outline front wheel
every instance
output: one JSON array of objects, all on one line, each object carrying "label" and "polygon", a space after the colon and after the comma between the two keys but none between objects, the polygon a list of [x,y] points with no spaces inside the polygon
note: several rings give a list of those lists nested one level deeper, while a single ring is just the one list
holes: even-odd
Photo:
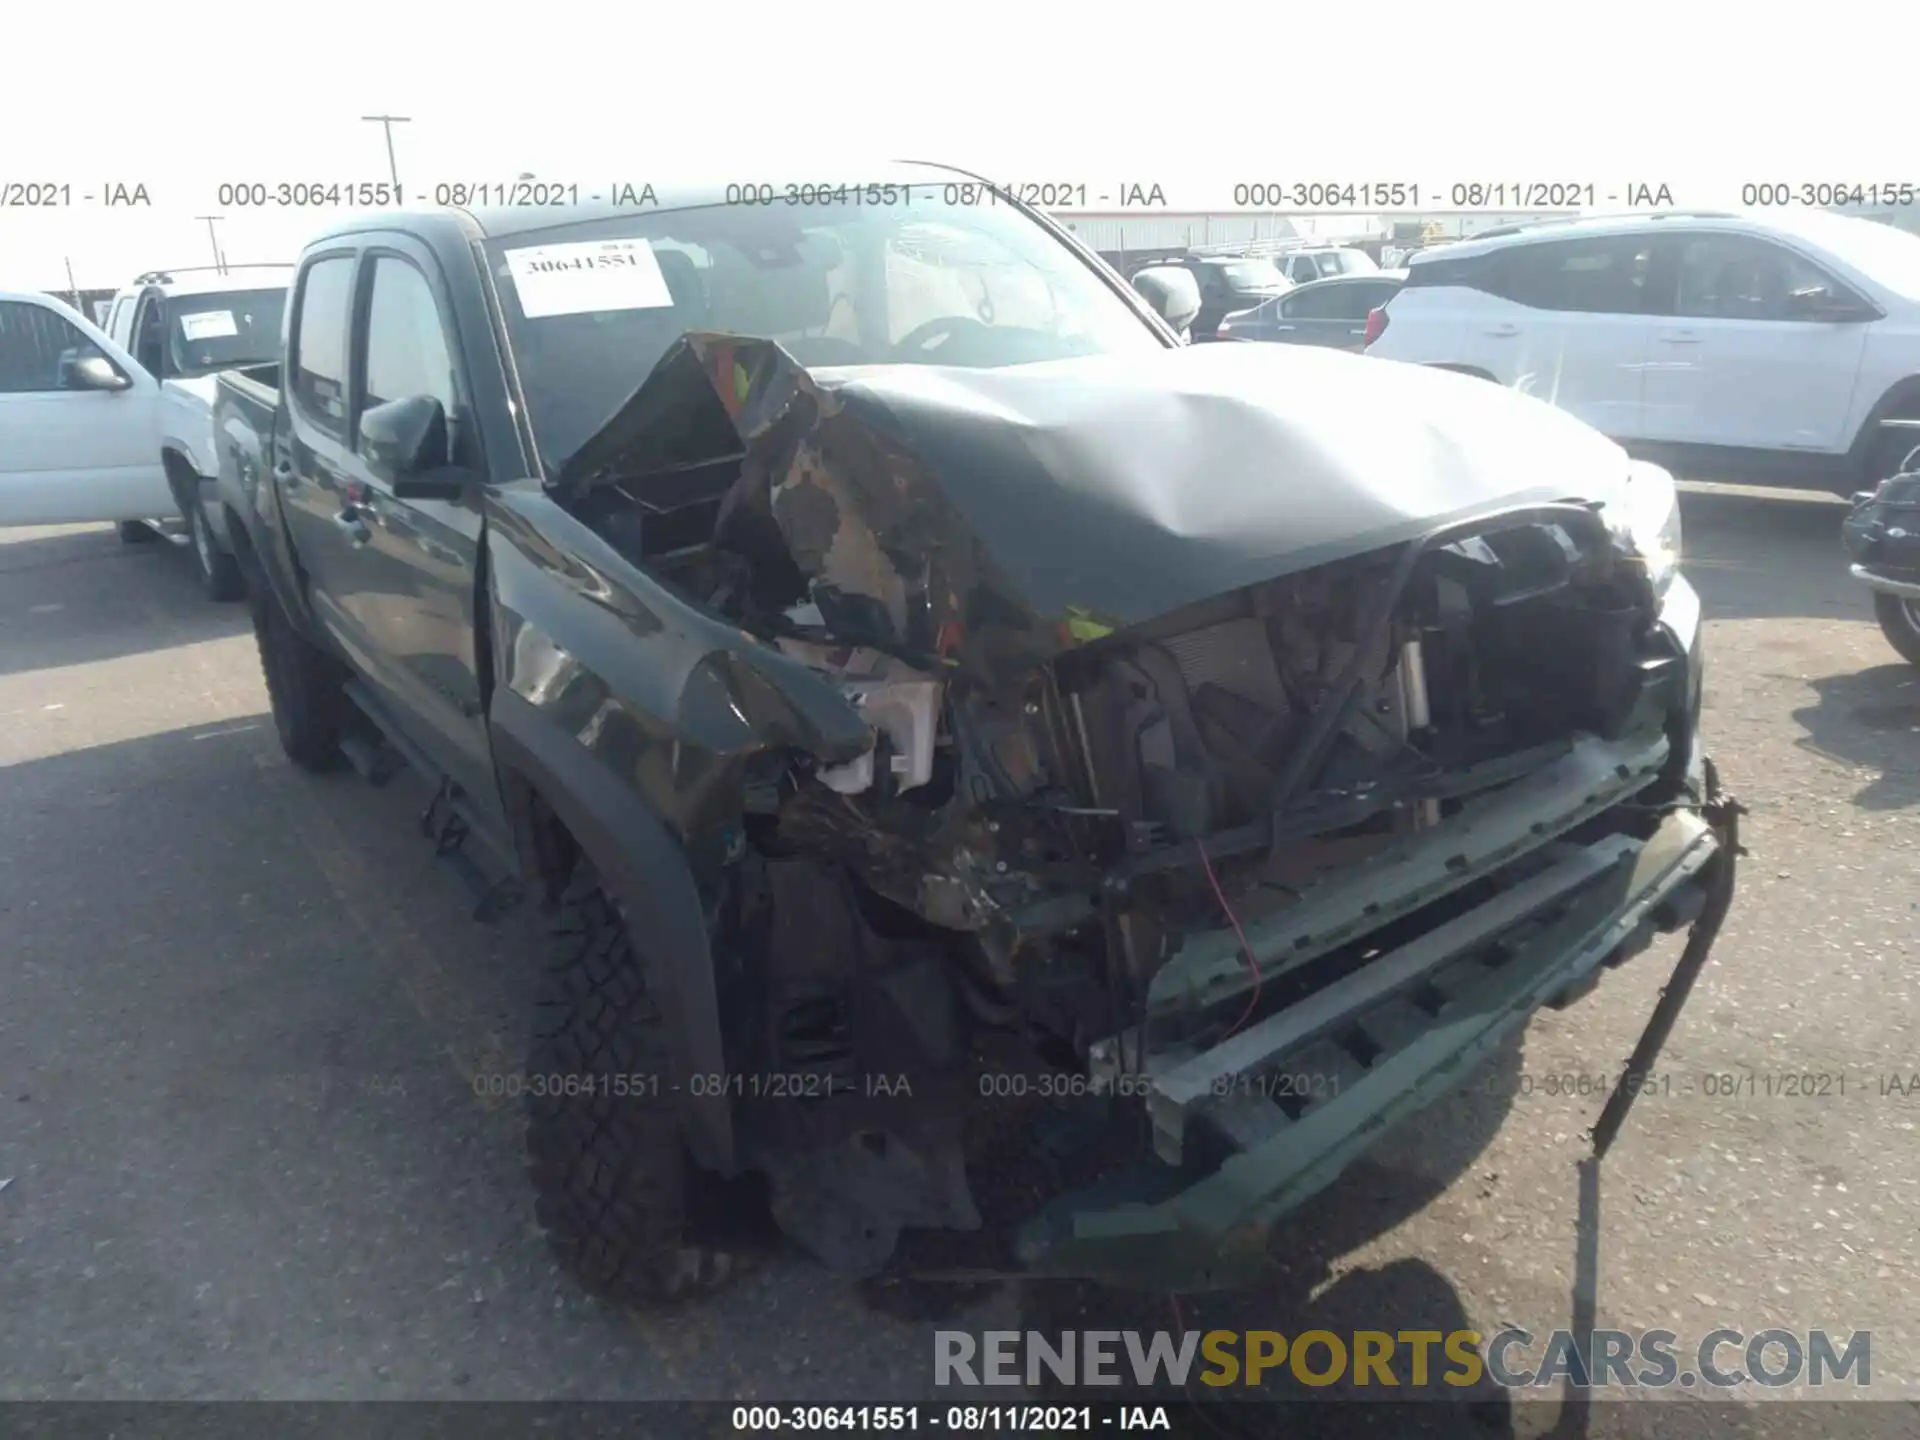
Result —
[{"label": "front wheel", "polygon": [[1920,601],[1876,591],[1874,595],[1875,614],[1881,629],[1896,651],[1911,664],[1920,665]]},{"label": "front wheel", "polygon": [[678,1095],[666,1018],[650,993],[624,916],[583,856],[558,902],[527,1068],[528,1155],[538,1219],[563,1267],[591,1292],[621,1302],[679,1300],[722,1284],[736,1269],[733,1253],[698,1241],[689,1225],[701,1207],[692,1198],[701,1179],[680,1135]]}]

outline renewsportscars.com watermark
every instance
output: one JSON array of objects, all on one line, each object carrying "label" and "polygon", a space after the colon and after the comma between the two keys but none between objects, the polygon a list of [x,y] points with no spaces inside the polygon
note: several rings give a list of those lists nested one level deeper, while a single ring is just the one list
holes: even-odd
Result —
[{"label": "renewsportscars.com watermark", "polygon": [[935,1383],[940,1386],[1133,1386],[1146,1391],[1158,1385],[1227,1387],[1289,1381],[1314,1388],[1340,1384],[1381,1390],[1437,1384],[1465,1388],[1488,1383],[1515,1391],[1564,1384],[1578,1389],[1704,1387],[1868,1386],[1871,1382],[1871,1331],[1715,1330],[1686,1346],[1672,1330],[1593,1330],[1584,1346],[1573,1332],[1558,1329],[1542,1336],[1515,1327],[1490,1334],[1469,1330],[1307,1331],[1291,1336],[1275,1331],[1062,1331],[934,1332]]}]

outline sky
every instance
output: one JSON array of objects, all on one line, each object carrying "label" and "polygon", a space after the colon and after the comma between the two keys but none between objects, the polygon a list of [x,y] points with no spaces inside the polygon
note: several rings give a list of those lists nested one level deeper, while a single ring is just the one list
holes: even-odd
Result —
[{"label": "sky", "polygon": [[[1431,0],[1351,6],[1359,28],[1318,39],[1287,6],[1223,7],[1189,23],[1180,12],[975,0],[960,8],[844,0],[829,6],[707,3],[700,6],[499,5],[454,11],[422,0],[336,0],[276,10],[215,0],[173,8],[95,0],[80,26],[51,4],[14,5],[6,20],[7,84],[0,88],[0,203],[21,185],[69,186],[65,207],[0,206],[0,290],[62,288],[122,286],[139,270],[210,261],[207,214],[230,263],[286,260],[338,210],[221,204],[221,184],[317,185],[389,179],[383,128],[359,117],[391,113],[400,182],[417,196],[444,182],[498,182],[522,174],[598,188],[616,182],[797,180],[890,159],[935,159],[1009,182],[1084,185],[1092,195],[1157,184],[1173,211],[1230,210],[1237,184],[1402,182],[1450,196],[1453,184],[1592,183],[1602,210],[1634,184],[1667,185],[1677,205],[1735,206],[1746,183],[1920,183],[1905,88],[1858,64],[1852,38],[1869,33],[1882,53],[1912,53],[1920,8],[1831,0],[1810,14],[1723,3],[1628,0],[1577,6]],[[144,185],[149,205],[105,206],[100,196]],[[1316,7],[1332,28],[1347,23],[1338,7]]]}]

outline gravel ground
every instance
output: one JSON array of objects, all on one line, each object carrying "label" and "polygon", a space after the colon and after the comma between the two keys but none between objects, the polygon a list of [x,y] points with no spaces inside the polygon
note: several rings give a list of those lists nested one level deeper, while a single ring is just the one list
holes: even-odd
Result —
[{"label": "gravel ground", "polygon": [[[481,927],[414,827],[424,790],[299,774],[279,757],[243,609],[201,600],[183,555],[86,527],[0,533],[0,1181],[0,1399],[910,1399],[930,1393],[932,1314],[966,1328],[1172,1327],[1170,1303],[1067,1286],[1002,1284],[964,1292],[848,1285],[775,1248],[743,1283],[695,1310],[639,1316],[590,1303],[553,1271],[534,1229],[514,1107],[476,1094],[475,1078],[517,1067],[532,917]],[[1628,1054],[1676,951],[1665,943],[1569,1010],[1536,1017],[1519,1047],[1354,1168],[1275,1237],[1276,1276],[1251,1293],[1179,1301],[1180,1322],[1200,1327],[1548,1330],[1572,1324],[1577,1257],[1588,1247],[1596,1323],[1700,1336],[1716,1327],[1873,1330],[1873,1396],[1920,1397],[1916,1158],[1920,1063],[1912,1041],[1920,820],[1920,676],[1885,645],[1838,551],[1838,503],[1825,497],[1699,485],[1686,496],[1690,573],[1708,603],[1710,737],[1728,783],[1751,807],[1742,895],[1661,1065],[1672,1091],[1642,1100],[1583,1206],[1578,1162],[1599,1098],[1547,1091],[1552,1076],[1605,1074]],[[1587,1412],[1493,1400],[1446,1433],[1727,1434],[1725,1412],[1694,1405]],[[1916,1434],[1911,1405],[1855,1405],[1820,1434]],[[1785,1075],[1818,1077],[1813,1095],[1780,1093]],[[1294,1433],[1230,1419],[1220,1433]]]}]

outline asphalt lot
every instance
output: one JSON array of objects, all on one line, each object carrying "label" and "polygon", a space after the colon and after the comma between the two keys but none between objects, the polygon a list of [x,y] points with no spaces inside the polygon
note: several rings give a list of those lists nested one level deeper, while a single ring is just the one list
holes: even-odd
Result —
[{"label": "asphalt lot", "polygon": [[[644,1317],[590,1303],[552,1269],[534,1227],[514,1104],[476,1095],[473,1078],[517,1068],[534,916],[481,927],[413,824],[427,795],[411,778],[376,792],[352,775],[306,777],[281,759],[243,607],[206,603],[182,554],[85,527],[0,533],[0,1181],[0,1398],[915,1398],[931,1386],[930,1287],[854,1288],[779,1250],[734,1289],[696,1309]],[[1913,1042],[1920,821],[1920,676],[1883,642],[1837,546],[1838,502],[1822,496],[1695,487],[1686,498],[1690,574],[1708,602],[1710,736],[1727,782],[1751,807],[1743,888],[1717,951],[1662,1063],[1676,1093],[1642,1100],[1600,1176],[1594,1299],[1598,1324],[1700,1335],[1717,1327],[1873,1330],[1875,1395],[1920,1397],[1920,1094],[1882,1093],[1920,1069]],[[1582,1231],[1576,1165],[1599,1098],[1546,1092],[1551,1075],[1615,1072],[1636,1038],[1676,951],[1664,943],[1572,1009],[1536,1018],[1518,1055],[1387,1142],[1286,1227],[1275,1246],[1279,1277],[1251,1294],[1180,1301],[1184,1324],[1549,1330],[1571,1323]],[[1004,1283],[954,1300],[965,1328],[1170,1325],[1166,1300]],[[1830,1076],[1820,1096],[1782,1096],[1769,1076]],[[1751,1074],[1736,1094],[1708,1096],[1698,1076]],[[1533,1433],[1524,1414],[1472,1433]],[[1912,1425],[1907,1406],[1886,1406],[1886,1426]]]}]

